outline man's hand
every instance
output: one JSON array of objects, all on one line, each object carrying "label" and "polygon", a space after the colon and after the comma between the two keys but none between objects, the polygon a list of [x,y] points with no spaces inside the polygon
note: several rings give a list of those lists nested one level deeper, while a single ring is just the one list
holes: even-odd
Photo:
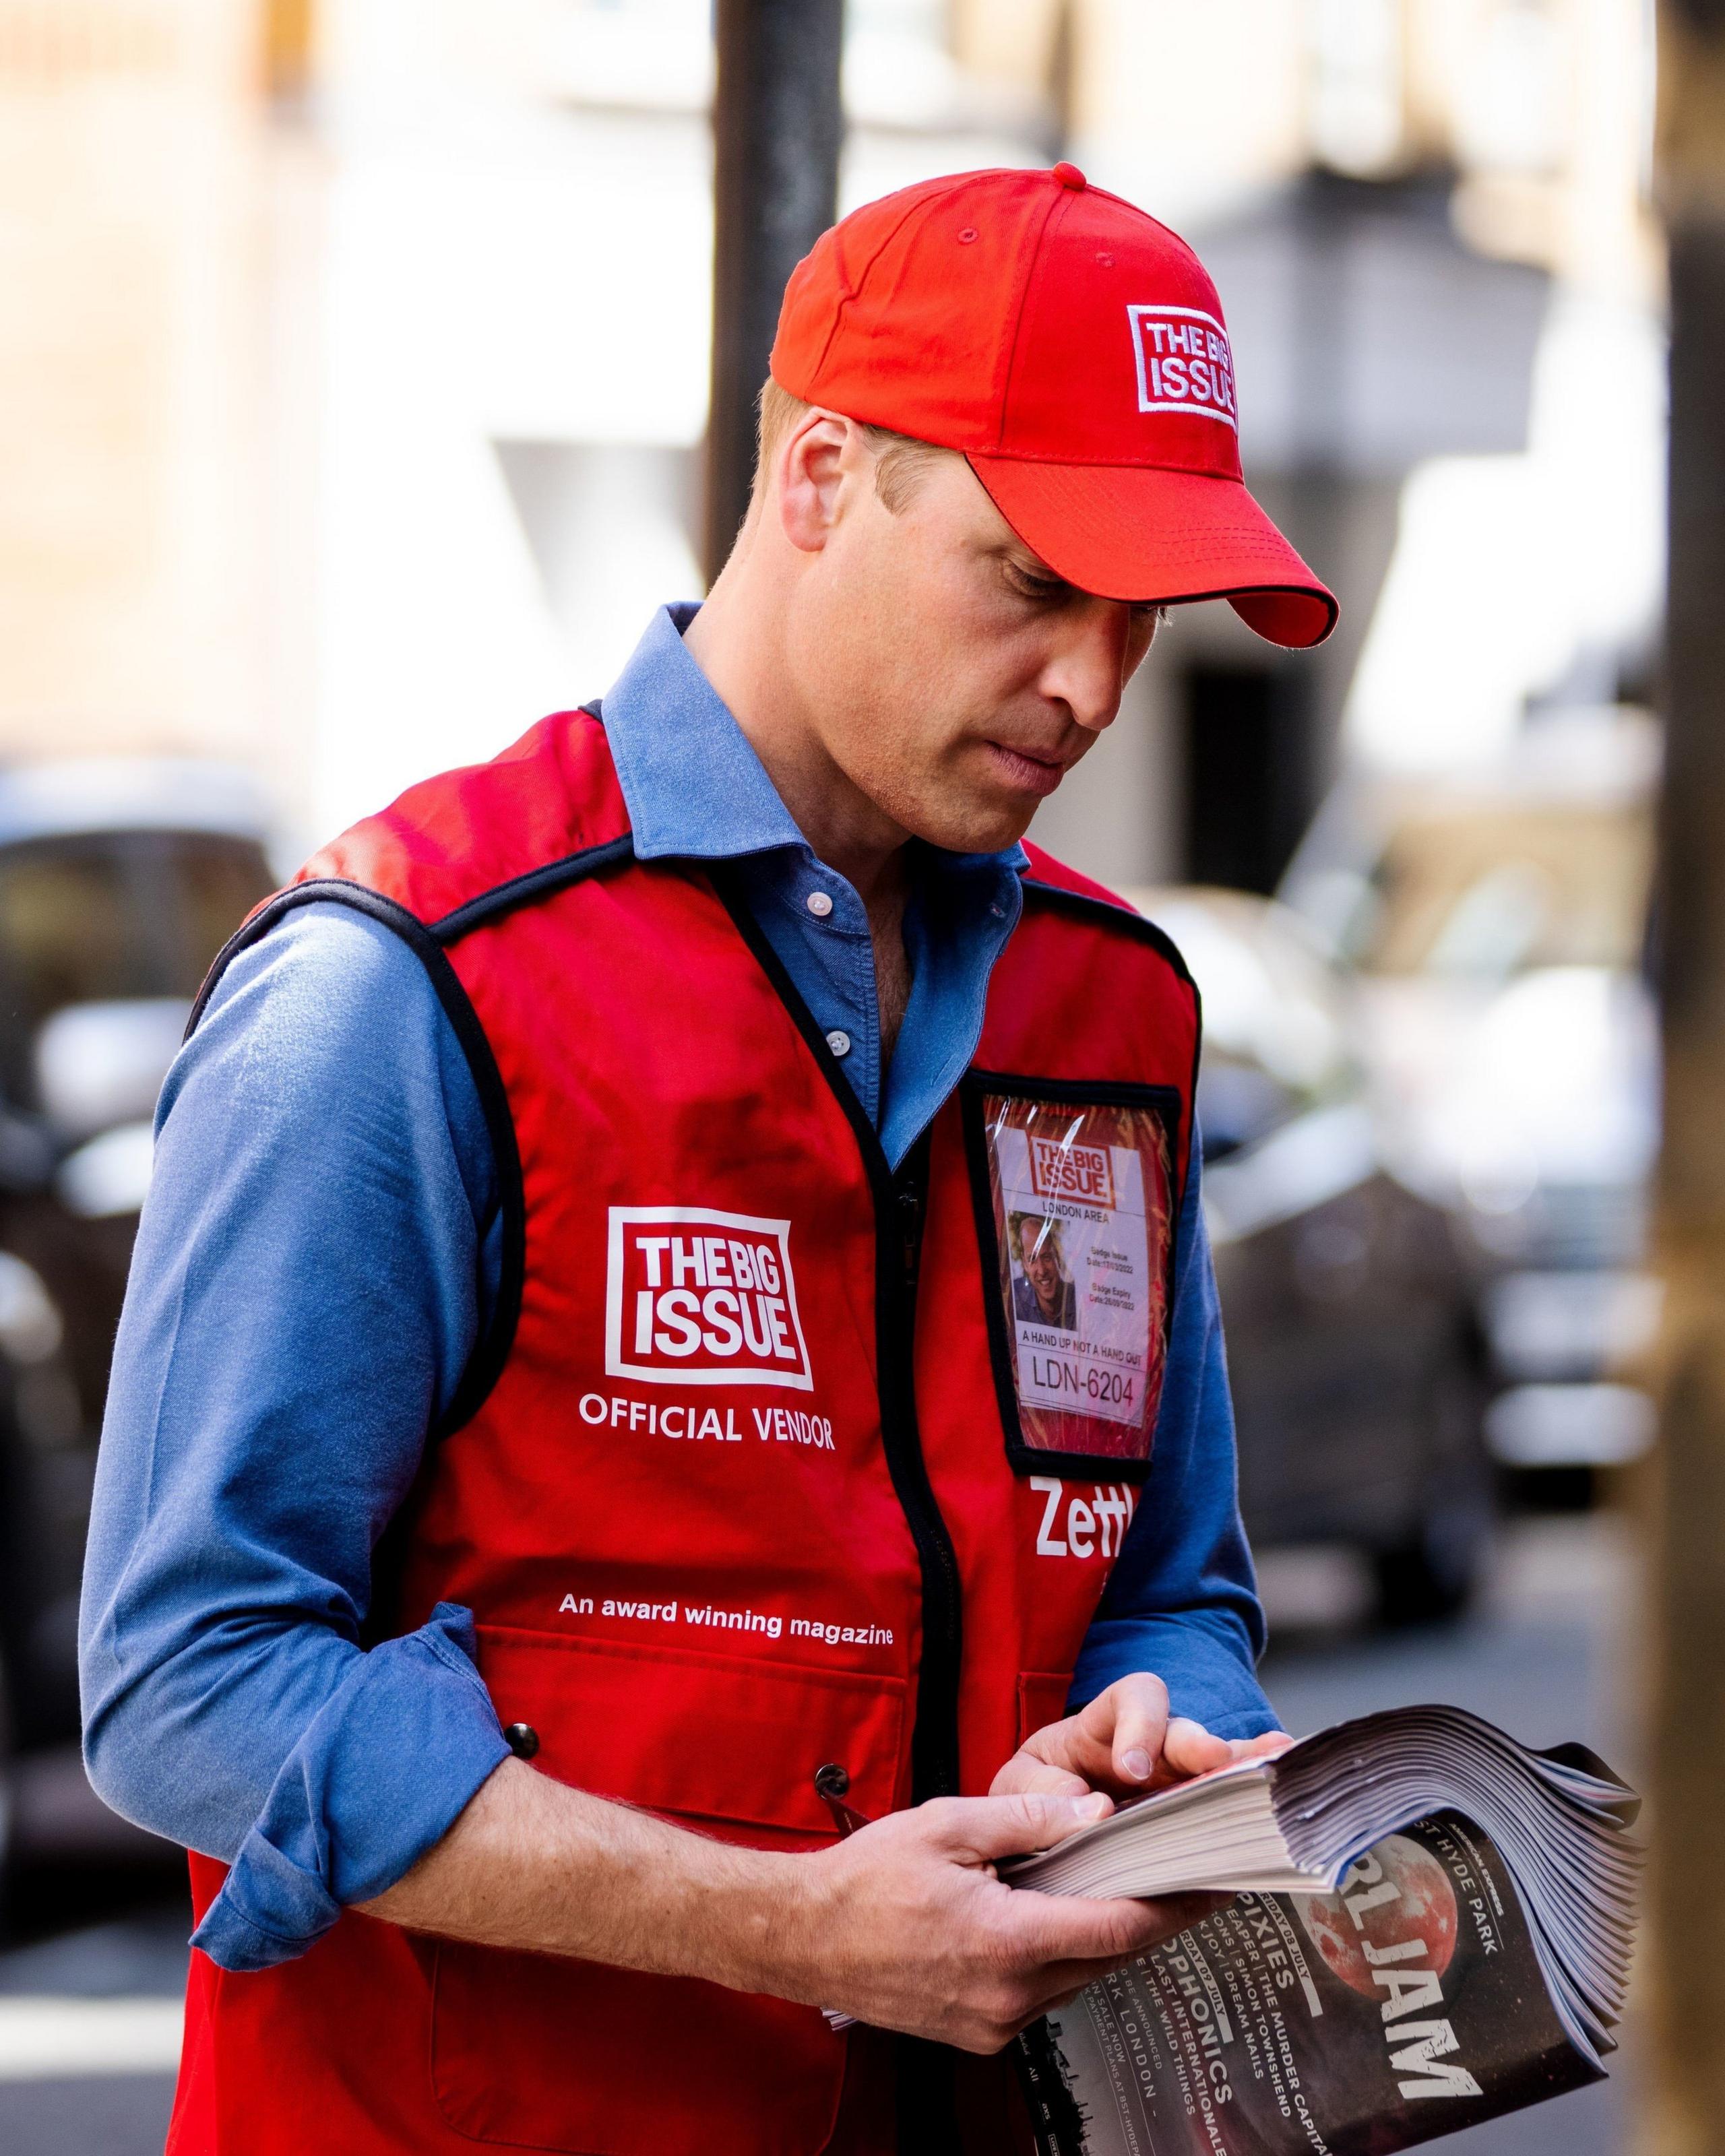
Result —
[{"label": "man's hand", "polygon": [[1218,1738],[1189,1718],[1170,1716],[1167,1688],[1158,1676],[1142,1672],[1117,1680],[1078,1713],[1036,1731],[999,1771],[990,1789],[993,1796],[1034,1792],[1077,1797],[1095,1790],[1113,1799],[1142,1794],[1209,1773],[1242,1758],[1271,1755],[1286,1748],[1293,1740],[1279,1731],[1250,1739]]},{"label": "man's hand", "polygon": [[995,1876],[995,1860],[1055,1845],[1110,1809],[1103,1797],[1029,1794],[934,1801],[885,1818],[816,1857],[794,1861],[803,1869],[800,1930],[806,1964],[784,1994],[845,2011],[863,2023],[941,2041],[971,2052],[994,2053],[1039,2015],[1068,2001],[1095,1979],[1192,1925],[1218,1906],[1217,1897],[1195,1896],[1149,1902],[1051,1896],[1009,1888]]},{"label": "man's hand", "polygon": [[997,1860],[1055,1845],[1109,1810],[1106,1796],[1035,1794],[937,1801],[890,1815],[816,1854],[774,1853],[724,1844],[562,1785],[516,1759],[502,1763],[439,1844],[364,1911],[417,1932],[706,1980],[848,2013],[859,2020],[988,2053],[1104,1973],[1189,1927],[1216,1905],[1209,1896],[1151,1902],[1048,1896],[1008,1888],[994,1873]]}]

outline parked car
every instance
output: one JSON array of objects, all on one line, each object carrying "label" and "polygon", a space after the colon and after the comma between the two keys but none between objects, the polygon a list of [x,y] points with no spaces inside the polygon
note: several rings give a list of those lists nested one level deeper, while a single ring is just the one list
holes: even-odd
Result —
[{"label": "parked car", "polygon": [[1204,1199],[1229,1342],[1244,1517],[1257,1546],[1346,1543],[1369,1560],[1383,1620],[1412,1623],[1455,1613],[1468,1600],[1491,1538],[1495,1482],[1481,1433],[1486,1377],[1471,1287],[1442,1209],[1406,1186],[1386,1165],[1364,1071],[1348,1040],[1345,992],[1308,929],[1276,903],[1230,891],[1187,888],[1137,894],[1140,906],[1180,946],[1203,995],[1205,1038],[1198,1082]]},{"label": "parked car", "polygon": [[1449,1212],[1476,1287],[1496,1389],[1486,1428],[1501,1462],[1522,1471],[1593,1469],[1633,1459],[1651,1440],[1652,1404],[1634,1378],[1657,1322],[1657,1286],[1645,1267],[1647,1194],[1658,1141],[1657,1019],[1644,968],[1653,858],[1652,797],[1658,767],[1658,731],[1645,714],[1613,708],[1542,716],[1492,765],[1435,779],[1349,778],[1326,803],[1284,880],[1283,896],[1339,957],[1349,983],[1354,1019],[1397,1173]]},{"label": "parked car", "polygon": [[249,780],[222,767],[141,758],[38,766],[0,772],[0,1789],[28,1790],[28,1774],[7,1774],[8,1761],[66,1763],[79,1732],[76,1644],[79,1586],[98,1435],[133,1236],[149,1177],[153,1105],[204,971],[226,937],[273,884],[260,803]]}]

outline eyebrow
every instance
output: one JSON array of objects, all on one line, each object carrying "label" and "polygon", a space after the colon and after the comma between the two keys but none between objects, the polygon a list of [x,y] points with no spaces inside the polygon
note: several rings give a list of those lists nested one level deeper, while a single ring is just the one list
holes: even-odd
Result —
[{"label": "eyebrow", "polygon": [[[1018,542],[1014,536],[1012,540],[999,542],[990,551],[999,559],[1019,569],[1021,572],[1044,581],[1060,592],[1086,596],[1080,588],[1071,583]],[[1170,610],[1168,603],[1146,600],[1126,603],[1137,608],[1153,608],[1158,626],[1166,622]]]},{"label": "eyebrow", "polygon": [[1020,546],[1003,545],[998,551],[999,557],[1023,575],[1045,583],[1058,593],[1081,594],[1081,588],[1062,577],[1040,557]]}]

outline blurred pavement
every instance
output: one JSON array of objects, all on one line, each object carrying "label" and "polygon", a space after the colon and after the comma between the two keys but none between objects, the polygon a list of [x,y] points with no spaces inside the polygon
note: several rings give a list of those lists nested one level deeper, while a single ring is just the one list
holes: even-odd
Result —
[{"label": "blurred pavement", "polygon": [[[1634,1570],[1621,1522],[1600,1516],[1517,1522],[1504,1535],[1490,1586],[1477,1611],[1461,1625],[1395,1637],[1373,1637],[1358,1627],[1364,1588],[1345,1558],[1317,1553],[1272,1553],[1264,1562],[1265,1590],[1279,1637],[1264,1675],[1286,1722],[1296,1732],[1391,1703],[1430,1699],[1468,1706],[1536,1744],[1579,1737],[1635,1778],[1627,1707],[1633,1657]],[[114,1921],[54,1933],[0,1954],[0,2148],[8,2156],[159,2156],[171,2097],[187,1924],[182,1887],[145,1880],[142,1907]],[[1618,2156],[1628,2142],[1625,2085],[1622,2076],[1449,2141],[1456,2156]],[[87,1876],[78,1898],[90,1906]]]}]

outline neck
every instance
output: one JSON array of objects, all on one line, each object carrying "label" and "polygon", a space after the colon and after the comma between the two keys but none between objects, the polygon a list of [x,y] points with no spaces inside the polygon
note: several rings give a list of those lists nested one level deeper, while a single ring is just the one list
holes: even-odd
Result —
[{"label": "neck", "polygon": [[789,813],[818,859],[844,875],[870,910],[902,895],[908,833],[857,786],[829,752],[789,664],[783,608],[750,584],[746,543],[734,554],[685,634],[685,644],[759,757]]}]

